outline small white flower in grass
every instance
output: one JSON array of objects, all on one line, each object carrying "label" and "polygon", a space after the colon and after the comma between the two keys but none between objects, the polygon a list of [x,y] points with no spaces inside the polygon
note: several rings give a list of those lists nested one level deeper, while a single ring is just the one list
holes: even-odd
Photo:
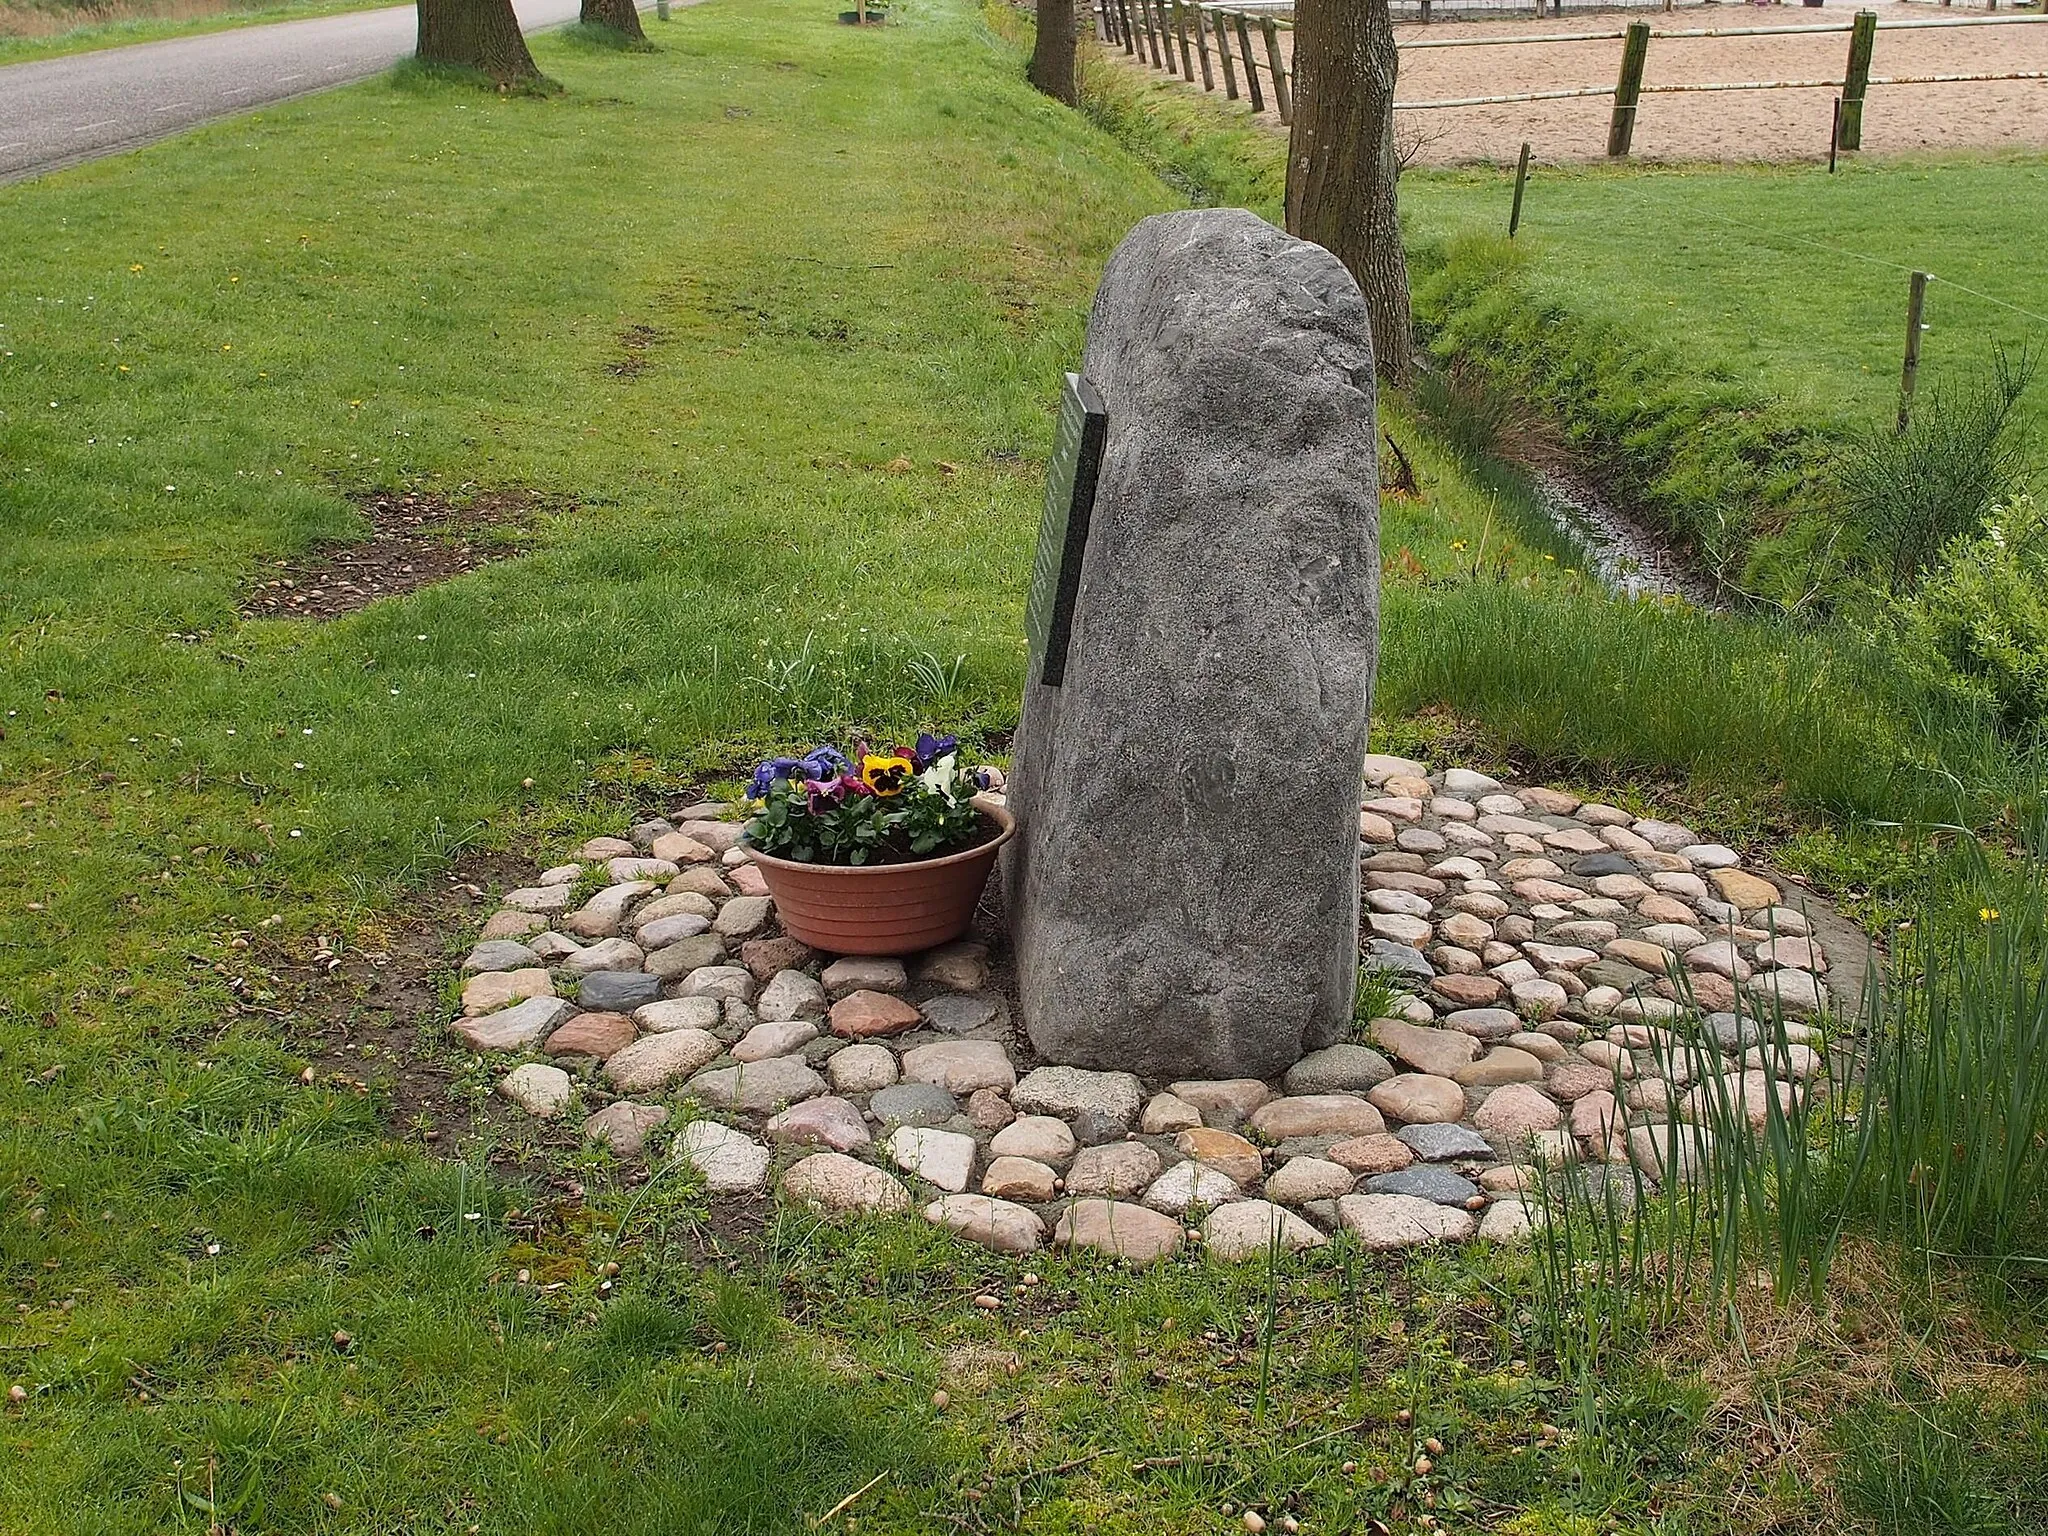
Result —
[{"label": "small white flower in grass", "polygon": [[300,838],[304,835],[301,829],[294,828],[289,831],[289,837],[294,838]]},{"label": "small white flower in grass", "polygon": [[391,688],[389,692],[391,696],[399,696],[400,690],[397,688]]},{"label": "small white flower in grass", "polygon": [[417,641],[424,642],[428,640],[428,635],[424,634],[420,634],[415,637]]},{"label": "small white flower in grass", "polygon": [[208,1256],[217,1256],[220,1254],[222,1245],[217,1242],[206,1244],[206,1252]]},{"label": "small white flower in grass", "polygon": [[302,728],[302,735],[305,736],[310,737],[314,735],[314,730],[311,728]]},{"label": "small white flower in grass", "polygon": [[292,765],[294,769],[303,771],[306,767],[305,763],[301,761],[295,761]]}]

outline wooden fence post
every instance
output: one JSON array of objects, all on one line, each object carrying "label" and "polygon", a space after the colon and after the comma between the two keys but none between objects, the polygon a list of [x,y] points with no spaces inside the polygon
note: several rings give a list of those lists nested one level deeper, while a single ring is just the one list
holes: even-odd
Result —
[{"label": "wooden fence post", "polygon": [[1508,230],[1508,239],[1514,240],[1519,226],[1530,159],[1531,145],[1525,140],[1521,145]]},{"label": "wooden fence post", "polygon": [[1217,44],[1226,90],[1227,99],[1234,101],[1239,98],[1239,89],[1228,34],[1227,18],[1220,11],[1210,10],[1209,14]]},{"label": "wooden fence post", "polygon": [[1257,72],[1257,64],[1251,48],[1247,16],[1242,12],[1236,12],[1232,16],[1239,46],[1240,58],[1244,66],[1247,86],[1253,113],[1264,112],[1264,100]]},{"label": "wooden fence post", "polygon": [[1145,34],[1152,67],[1163,69],[1159,34],[1161,29],[1157,13],[1159,0],[1141,0],[1141,7],[1145,16]]},{"label": "wooden fence post", "polygon": [[1290,124],[1292,119],[1292,101],[1290,83],[1281,57],[1277,21],[1272,15],[1262,17],[1261,23],[1271,75],[1271,80],[1276,109],[1282,126]]},{"label": "wooden fence post", "polygon": [[1916,384],[1919,364],[1925,292],[1929,274],[1915,270],[1910,276],[1907,333],[1897,417],[1897,431],[1902,434],[1909,428],[1911,403]]},{"label": "wooden fence post", "polygon": [[1207,32],[1207,10],[1199,1],[1192,5],[1194,15],[1196,42],[1205,92],[1212,92],[1215,88],[1212,71]]},{"label": "wooden fence post", "polygon": [[1180,54],[1182,77],[1190,83],[1194,80],[1194,72],[1191,49],[1187,29],[1186,6],[1183,0],[1174,0],[1174,26]]},{"label": "wooden fence post", "polygon": [[1625,157],[1630,153],[1650,34],[1649,24],[1639,21],[1630,23],[1626,32],[1607,145],[1607,154],[1611,157]]},{"label": "wooden fence post", "polygon": [[1136,51],[1136,39],[1132,21],[1129,0],[1114,0],[1119,14],[1119,27],[1123,49],[1127,55],[1134,55]]},{"label": "wooden fence post", "polygon": [[1874,11],[1863,10],[1856,13],[1852,27],[1850,48],[1842,97],[1842,124],[1839,142],[1842,149],[1859,150],[1865,100],[1867,94],[1878,17]]},{"label": "wooden fence post", "polygon": [[1101,0],[1099,25],[1101,40],[1107,44],[1113,44],[1118,41],[1114,0]]}]

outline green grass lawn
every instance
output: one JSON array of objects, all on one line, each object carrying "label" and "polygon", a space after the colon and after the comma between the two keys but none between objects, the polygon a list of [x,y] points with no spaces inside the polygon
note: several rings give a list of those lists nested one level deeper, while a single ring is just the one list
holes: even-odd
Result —
[{"label": "green grass lawn", "polygon": [[[1762,1360],[1726,1407],[1691,1367],[1717,1344],[1671,1340],[1618,1362],[1593,1414],[1535,1358],[1513,1260],[1442,1257],[1396,1267],[1337,1250],[1272,1277],[1187,1263],[1133,1279],[1058,1258],[1025,1269],[910,1226],[713,1228],[680,1180],[634,1195],[599,1157],[575,1164],[582,1195],[495,1178],[488,1144],[414,1138],[456,1110],[403,1100],[365,1041],[362,1090],[303,1068],[335,1047],[291,981],[326,937],[369,976],[387,951],[447,972],[466,934],[428,909],[453,860],[614,828],[636,801],[724,777],[760,746],[871,725],[953,724],[988,740],[1015,722],[1024,587],[1054,395],[1102,262],[1133,220],[1178,202],[1129,150],[1024,87],[1019,57],[964,0],[912,0],[889,28],[858,32],[795,0],[714,1],[657,30],[652,55],[545,37],[536,52],[566,94],[538,101],[387,80],[306,100],[0,192],[0,777],[0,1369],[27,1397],[0,1410],[0,1526],[72,1532],[792,1531],[887,1470],[852,1512],[863,1529],[1159,1530],[1224,1528],[1223,1504],[1298,1510],[1310,1531],[1409,1519],[1429,1493],[1449,1528],[1557,1534],[1823,1528],[1843,1402],[1882,1428],[1936,1403],[1967,1458],[1931,1459],[1936,1490],[2011,1512],[2032,1498],[2044,1415],[2001,1374],[1979,1413],[1927,1385],[1839,1392],[1828,1356]],[[1635,797],[1730,794],[1757,826],[1836,796],[1884,803],[1882,696],[1793,638],[1597,599],[1503,509],[1517,490],[1478,478],[1394,411],[1429,494],[1387,507],[1386,744],[1531,753]],[[238,619],[239,598],[276,560],[361,531],[352,493],[530,492],[540,514],[504,537],[517,558],[330,623]],[[1870,1310],[1946,1336],[1982,1316],[2033,1348],[2038,1325],[1962,1282],[1901,1299],[1873,1272]],[[1797,1458],[1752,1449],[1786,1423],[1811,1437]],[[1433,1483],[1405,1471],[1426,1436],[1447,1444]]]},{"label": "green grass lawn", "polygon": [[58,10],[17,0],[0,0],[0,66],[176,37],[386,6],[389,0],[240,0],[201,14],[186,16],[129,15],[109,20],[105,13]]},{"label": "green grass lawn", "polygon": [[[1888,418],[1900,381],[1909,270],[1931,271],[1923,354],[1923,388],[1949,374],[1983,368],[1997,345],[2013,350],[2048,335],[2048,305],[2040,275],[2040,244],[2048,210],[2048,155],[2032,154],[1848,162],[1832,178],[1818,166],[1708,170],[1540,168],[1532,174],[1521,231],[1540,293],[1646,337],[1665,340],[1788,403],[1796,415],[1817,423],[1862,425]],[[1487,172],[1420,172],[1402,179],[1403,212],[1424,238],[1470,229],[1504,233],[1513,177]],[[2035,389],[2027,402],[2033,421],[2048,424],[2048,390]]]}]

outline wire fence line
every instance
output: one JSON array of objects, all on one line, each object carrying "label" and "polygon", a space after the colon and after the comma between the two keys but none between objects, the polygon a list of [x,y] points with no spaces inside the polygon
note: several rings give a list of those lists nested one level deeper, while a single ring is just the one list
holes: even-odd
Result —
[{"label": "wire fence line", "polygon": [[[1860,149],[1864,106],[1869,88],[2048,80],[2048,70],[1968,71],[1872,76],[1871,63],[1878,31],[2048,24],[2048,12],[1883,21],[1866,9],[1849,21],[1794,25],[1685,28],[1653,32],[1645,21],[1597,31],[1400,40],[1402,50],[1456,47],[1508,47],[1620,40],[1622,48],[1616,83],[1395,102],[1396,112],[1440,111],[1586,98],[1613,98],[1607,154],[1618,159],[1629,154],[1641,96],[1834,88],[1840,91],[1830,149]],[[1097,34],[1107,44],[1193,84],[1199,71],[1202,87],[1240,100],[1239,73],[1254,113],[1264,113],[1269,92],[1281,124],[1292,118],[1291,57],[1284,59],[1279,35],[1292,27],[1292,3],[1228,5],[1184,0],[1094,0]],[[1843,33],[1851,39],[1842,77],[1647,84],[1642,77],[1651,39],[1684,40]],[[1545,0],[1532,0],[1535,15],[1543,16]],[[1425,20],[1430,15],[1430,0],[1418,0]]]}]

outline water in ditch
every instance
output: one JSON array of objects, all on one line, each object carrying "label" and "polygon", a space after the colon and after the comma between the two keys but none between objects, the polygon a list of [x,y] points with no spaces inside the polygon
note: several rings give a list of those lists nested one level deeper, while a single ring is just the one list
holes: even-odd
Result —
[{"label": "water in ditch", "polygon": [[1587,483],[1557,469],[1526,470],[1530,496],[1516,499],[1525,509],[1523,516],[1542,516],[1576,553],[1582,569],[1597,577],[1608,590],[1630,597],[1677,597],[1701,607],[1715,608],[1722,605],[1712,583],[1678,556],[1661,537],[1611,503]]}]

